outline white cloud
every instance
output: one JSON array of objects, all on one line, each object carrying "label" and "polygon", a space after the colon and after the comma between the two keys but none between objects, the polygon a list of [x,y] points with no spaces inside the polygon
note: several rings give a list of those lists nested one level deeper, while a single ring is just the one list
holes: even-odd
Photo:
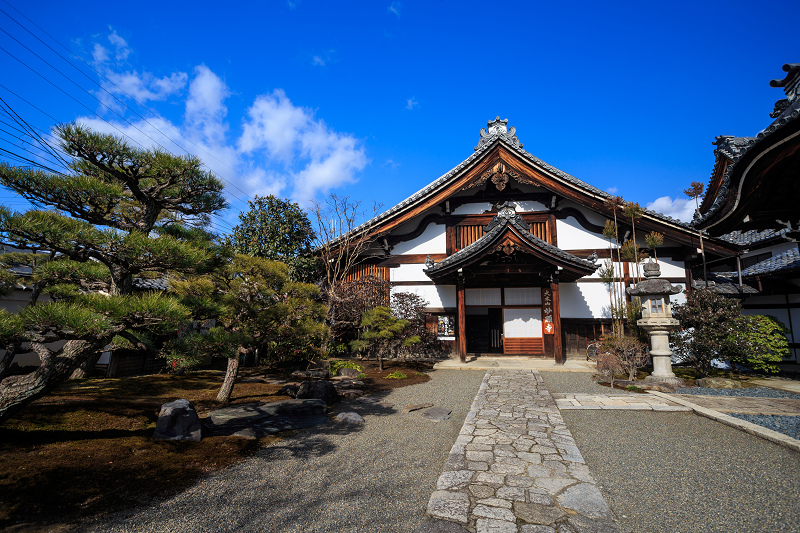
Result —
[{"label": "white cloud", "polygon": [[108,40],[113,46],[115,50],[115,59],[118,61],[125,61],[131,53],[131,50],[128,45],[127,41],[116,33],[116,30],[112,29],[112,33],[108,35]]},{"label": "white cloud", "polygon": [[98,63],[108,61],[109,57],[109,52],[105,47],[98,43],[94,43],[93,53],[92,51],[93,60]]},{"label": "white cloud", "polygon": [[411,110],[418,106],[420,104],[412,97],[407,100],[406,108],[407,110]]},{"label": "white cloud", "polygon": [[402,5],[399,1],[394,1],[387,7],[388,11],[399,17],[401,14]]},{"label": "white cloud", "polygon": [[609,186],[606,190],[608,193],[613,195],[617,193],[618,191],[618,187],[614,186],[610,187]]},{"label": "white cloud", "polygon": [[696,208],[695,200],[689,199],[683,199],[679,198],[673,199],[668,196],[664,196],[659,198],[652,202],[646,205],[647,208],[679,220],[686,222],[691,222]]},{"label": "white cloud", "polygon": [[317,55],[315,55],[312,60],[312,64],[316,66],[324,66],[326,63],[324,59]]},{"label": "white cloud", "polygon": [[242,122],[241,136],[232,135],[225,101],[232,93],[224,81],[205,65],[198,65],[191,76],[178,72],[160,78],[146,72],[116,72],[108,65],[106,76],[115,83],[109,85],[109,91],[123,101],[130,95],[140,101],[167,101],[183,95],[185,108],[182,124],[177,124],[148,112],[143,112],[147,119],[130,122],[112,121],[82,116],[79,121],[98,131],[128,137],[133,145],[149,148],[164,148],[175,154],[191,153],[201,158],[209,169],[230,184],[226,188],[232,201],[255,195],[284,194],[304,204],[336,187],[355,181],[357,175],[368,163],[361,141],[351,135],[333,130],[310,109],[295,106],[281,89],[256,97]]}]

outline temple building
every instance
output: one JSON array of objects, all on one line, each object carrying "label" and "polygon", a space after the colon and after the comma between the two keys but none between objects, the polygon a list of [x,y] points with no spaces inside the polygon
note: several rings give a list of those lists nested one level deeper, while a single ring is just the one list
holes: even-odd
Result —
[{"label": "temple building", "polygon": [[780,320],[788,329],[791,355],[790,360],[796,361],[800,352],[800,253],[800,127],[800,62],[783,65],[786,77],[769,81],[772,87],[784,89],[785,97],[777,101],[770,116],[773,120],[760,132],[751,137],[718,136],[715,141],[715,162],[705,197],[693,224],[713,236],[717,236],[735,246],[735,254],[728,260],[714,264],[708,275],[709,286],[721,293],[741,299],[745,314],[771,315]]},{"label": "temple building", "polygon": [[[403,201],[353,231],[368,234],[372,243],[357,271],[391,281],[392,290],[414,292],[427,301],[441,340],[449,342],[457,356],[489,354],[532,355],[563,361],[568,357],[585,357],[586,345],[610,329],[610,289],[597,271],[612,256],[609,242],[602,234],[606,221],[615,219],[610,202],[611,195],[548,164],[524,150],[514,128],[498,117],[481,130],[479,141],[472,154],[448,172]],[[663,279],[683,287],[692,285],[691,264],[698,261],[699,245],[698,231],[688,224],[646,209],[635,222],[635,242],[644,248],[645,234],[654,231],[664,234],[664,243],[656,251]],[[735,245],[721,239],[705,238],[704,245],[708,260],[732,256]],[[621,286],[634,284],[641,273],[634,262],[617,263]],[[623,242],[634,239],[632,224],[617,211],[618,234]]]}]

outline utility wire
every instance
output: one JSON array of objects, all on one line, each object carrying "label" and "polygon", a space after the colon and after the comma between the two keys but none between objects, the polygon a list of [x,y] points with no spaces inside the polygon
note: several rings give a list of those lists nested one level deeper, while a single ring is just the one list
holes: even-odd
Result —
[{"label": "utility wire", "polygon": [[[0,8],[0,11],[44,45],[83,75],[144,121],[155,130],[186,153],[190,152],[179,145],[124,102],[119,99],[99,83],[86,74],[70,61],[52,48],[5,11]],[[52,40],[91,69],[98,75],[114,86],[121,92],[133,100],[144,109],[159,117],[159,114],[145,105],[136,98],[125,91],[115,83],[81,58],[73,53],[65,46],[8,2],[8,0],[3,1]],[[189,143],[231,170],[240,177],[245,178],[238,171],[206,150],[202,146],[195,143],[184,135],[167,120],[169,127]],[[245,199],[249,199],[250,195],[231,182],[220,176],[223,181],[245,195]],[[241,197],[235,199],[242,201]],[[14,41],[20,42],[13,37]]]}]

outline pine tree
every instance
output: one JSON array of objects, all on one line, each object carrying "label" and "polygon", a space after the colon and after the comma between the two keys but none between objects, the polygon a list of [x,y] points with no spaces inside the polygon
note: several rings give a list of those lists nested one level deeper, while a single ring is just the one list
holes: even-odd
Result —
[{"label": "pine tree", "polygon": [[[96,359],[100,350],[112,343],[142,344],[147,338],[175,332],[190,316],[190,310],[171,297],[159,293],[133,294],[133,282],[135,277],[160,277],[171,271],[195,271],[208,265],[213,255],[193,242],[199,232],[186,227],[208,225],[210,215],[227,205],[222,193],[224,185],[212,174],[203,170],[197,157],[178,157],[160,150],[135,149],[121,138],[93,132],[82,126],[71,124],[54,128],[60,149],[70,158],[68,173],[64,174],[0,164],[0,184],[32,202],[37,207],[22,214],[0,207],[0,237],[3,243],[24,250],[48,252],[33,271],[34,295],[28,305],[17,314],[0,313],[0,341],[8,354],[17,352],[24,341],[40,356],[41,364],[32,374],[5,377],[0,384],[0,422],[67,379],[81,365]],[[8,365],[13,357],[5,357],[1,364]],[[40,301],[39,295],[49,295],[49,301]],[[8,370],[0,365],[0,377]]]}]

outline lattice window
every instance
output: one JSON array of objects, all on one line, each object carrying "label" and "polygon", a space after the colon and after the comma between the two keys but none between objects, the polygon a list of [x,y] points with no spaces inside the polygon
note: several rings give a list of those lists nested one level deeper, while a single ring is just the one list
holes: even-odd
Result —
[{"label": "lattice window", "polygon": [[465,225],[461,226],[457,226],[456,239],[456,251],[460,250],[479,239],[484,234],[483,225]]},{"label": "lattice window", "polygon": [[530,225],[531,229],[530,230],[533,235],[542,240],[549,243],[547,236],[547,228],[546,222],[542,221],[543,222],[534,222]]},{"label": "lattice window", "polygon": [[360,264],[354,266],[347,274],[344,279],[345,282],[352,282],[366,276],[373,276],[379,279],[388,281],[390,272],[388,267],[384,267],[371,264]]}]

